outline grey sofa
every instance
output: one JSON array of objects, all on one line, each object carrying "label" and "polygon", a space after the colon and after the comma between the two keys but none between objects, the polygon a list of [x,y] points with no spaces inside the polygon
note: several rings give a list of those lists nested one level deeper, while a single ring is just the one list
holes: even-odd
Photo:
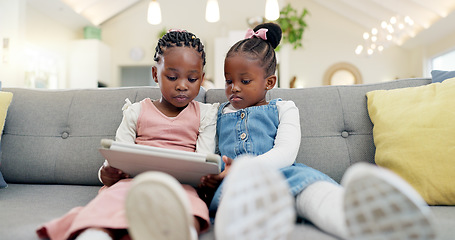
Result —
[{"label": "grey sofa", "polygon": [[[132,88],[65,90],[2,89],[14,93],[13,100],[9,108],[1,144],[2,150],[0,169],[9,185],[7,189],[0,189],[0,240],[36,239],[35,230],[40,224],[62,215],[75,206],[83,206],[95,197],[100,186],[96,173],[104,160],[97,149],[102,138],[113,138],[122,116],[121,109],[126,97],[133,101],[139,101],[146,97],[159,98],[159,90],[151,87]],[[375,150],[372,133],[372,124],[367,113],[365,93],[372,90],[398,88],[422,85],[431,83],[431,79],[406,79],[390,82],[349,86],[335,86],[295,89],[275,89],[269,92],[270,99],[279,97],[288,100],[293,100],[300,110],[302,133],[301,145],[297,161],[304,163],[328,174],[339,182],[345,170],[352,164],[362,161],[373,163]],[[455,207],[443,206],[432,206],[439,239],[452,239],[455,234]],[[336,239],[306,222],[297,222],[291,239]],[[216,89],[201,92],[197,100],[205,102],[225,102],[225,98],[223,89]],[[203,239],[213,239],[213,230],[199,237]]]}]

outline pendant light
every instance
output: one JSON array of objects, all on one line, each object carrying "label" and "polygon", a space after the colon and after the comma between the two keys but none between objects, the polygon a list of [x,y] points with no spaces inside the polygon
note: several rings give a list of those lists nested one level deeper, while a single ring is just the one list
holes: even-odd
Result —
[{"label": "pendant light", "polygon": [[159,3],[155,0],[152,0],[149,4],[147,18],[148,23],[152,24],[153,25],[157,25],[161,23],[161,12]]},{"label": "pendant light", "polygon": [[205,17],[207,22],[212,22],[210,23],[218,22],[220,18],[219,8],[218,1],[216,0],[208,0],[207,2],[206,11],[206,15]]},{"label": "pendant light", "polygon": [[268,20],[273,21],[278,19],[280,15],[280,12],[278,2],[277,0],[266,0],[265,13],[265,18]]}]

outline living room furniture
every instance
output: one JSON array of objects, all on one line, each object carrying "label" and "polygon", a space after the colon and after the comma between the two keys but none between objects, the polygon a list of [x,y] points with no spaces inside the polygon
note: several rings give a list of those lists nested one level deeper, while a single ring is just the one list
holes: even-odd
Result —
[{"label": "living room furniture", "polygon": [[[85,205],[95,197],[101,185],[97,176],[98,170],[104,160],[98,149],[102,138],[113,138],[122,118],[122,107],[128,97],[133,103],[148,97],[155,99],[161,95],[159,89],[152,87],[124,87],[116,88],[58,90],[45,90],[10,88],[2,89],[14,94],[7,116],[1,143],[2,152],[0,170],[9,186],[0,190],[0,240],[23,240],[38,239],[34,231],[43,223],[61,216],[74,207]],[[341,86],[329,86],[294,89],[273,89],[268,94],[268,99],[279,98],[294,101],[300,110],[301,126],[301,145],[297,161],[304,163],[327,174],[339,182],[347,168],[357,162],[365,162],[374,163],[375,149],[373,138],[373,125],[368,115],[366,93],[373,90],[412,87],[430,84],[432,79],[406,79],[381,83]],[[452,239],[455,234],[455,208],[451,206],[431,206],[439,239]],[[297,223],[291,239],[337,239],[318,229],[310,223],[304,221]],[[223,89],[210,89],[199,94],[197,100],[210,103],[227,101]],[[199,237],[204,240],[214,239],[213,230]]]}]

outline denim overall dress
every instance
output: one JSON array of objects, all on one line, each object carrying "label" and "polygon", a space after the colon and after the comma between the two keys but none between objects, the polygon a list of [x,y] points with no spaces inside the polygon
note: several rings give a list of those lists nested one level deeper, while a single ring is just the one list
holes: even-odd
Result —
[{"label": "denim overall dress", "polygon": [[[276,135],[279,123],[279,114],[276,103],[282,99],[273,99],[268,105],[254,106],[238,110],[237,112],[222,114],[223,109],[229,102],[221,104],[218,111],[217,120],[217,125],[218,147],[221,156],[225,155],[235,160],[239,156],[246,154],[255,156],[264,154],[273,148]],[[325,174],[317,170],[300,163],[294,163],[293,165],[286,167],[280,169],[290,187],[290,191],[294,197],[305,189],[309,185],[317,181],[328,181],[338,185],[335,181]],[[218,188],[213,198],[209,208],[211,215],[217,210],[220,201],[223,185],[223,181]],[[222,170],[225,168],[223,162]]]}]

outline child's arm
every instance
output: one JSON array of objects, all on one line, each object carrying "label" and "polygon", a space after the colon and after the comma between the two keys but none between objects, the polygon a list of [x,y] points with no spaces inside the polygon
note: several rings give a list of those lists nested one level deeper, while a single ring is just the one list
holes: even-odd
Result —
[{"label": "child's arm", "polygon": [[[198,138],[196,144],[196,152],[207,153],[215,153],[216,145],[216,129],[217,115],[219,103],[212,104],[208,104],[200,103],[201,115],[201,121]],[[212,174],[202,177],[201,180],[200,188],[207,188],[216,189],[221,181],[224,177],[227,171],[223,171],[223,173],[217,174]],[[227,157],[222,157],[227,167],[226,161],[231,162]]]},{"label": "child's arm", "polygon": [[[121,142],[126,142],[135,143],[136,136],[136,132],[137,120],[141,109],[139,103],[131,104],[130,99],[126,99],[126,104],[122,107],[123,112],[123,116],[122,121],[116,132],[115,140]],[[116,168],[110,166],[106,160],[99,170],[98,175],[100,182],[107,186],[110,186],[122,179],[129,178],[129,175]]]},{"label": "child's arm", "polygon": [[99,173],[99,178],[102,183],[106,186],[109,187],[116,183],[117,182],[122,179],[130,178],[131,177],[127,174],[116,168],[109,166],[108,161],[107,163],[106,159],[102,167],[100,168]]},{"label": "child's arm", "polygon": [[[278,101],[277,105],[279,112],[279,124],[275,140],[275,144],[273,148],[264,154],[254,157],[254,159],[260,161],[261,164],[268,164],[277,169],[292,165],[295,161],[299,149],[301,137],[300,125],[299,110],[292,101]],[[223,155],[223,160],[226,164],[225,170],[221,173],[217,175],[209,175],[202,178],[200,187],[217,187],[223,178],[228,174],[229,170],[226,160],[231,164],[232,160]]]},{"label": "child's arm", "polygon": [[128,102],[122,108],[123,112],[123,116],[122,121],[119,126],[116,132],[116,135],[115,140],[119,142],[134,143],[135,143],[137,126],[137,121],[139,117],[139,114],[141,110],[141,106],[139,102],[137,103],[131,104],[131,103],[128,98],[124,101]]},{"label": "child's arm", "polygon": [[297,156],[300,145],[301,137],[299,111],[294,102],[290,101],[278,101],[277,105],[279,112],[279,124],[273,148],[267,152],[261,155],[254,157],[258,160],[262,163],[268,164],[277,169],[291,165],[294,163]]},{"label": "child's arm", "polygon": [[226,177],[230,169],[233,159],[230,158],[226,156],[223,156],[222,159],[225,164],[225,168],[224,169],[221,173],[217,174],[210,174],[205,176],[201,178],[201,182],[199,186],[201,188],[206,188],[216,190],[220,184],[222,180]]},{"label": "child's arm", "polygon": [[216,127],[217,115],[219,103],[209,104],[199,103],[201,115],[199,133],[196,144],[196,152],[203,153],[215,153],[216,143],[216,138],[215,140],[216,132]]}]

